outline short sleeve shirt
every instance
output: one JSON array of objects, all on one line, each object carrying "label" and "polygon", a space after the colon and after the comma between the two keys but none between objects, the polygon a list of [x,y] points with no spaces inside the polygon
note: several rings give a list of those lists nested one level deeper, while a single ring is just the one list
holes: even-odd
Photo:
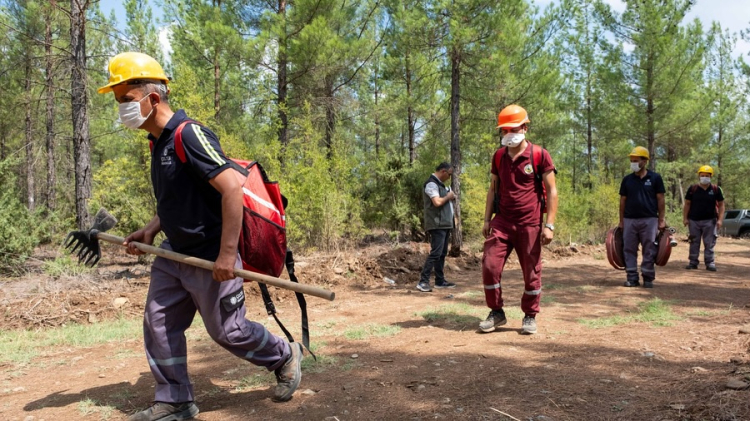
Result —
[{"label": "short sleeve shirt", "polygon": [[[425,192],[431,199],[439,196],[439,190],[438,185],[434,182],[428,182],[425,186]],[[448,204],[450,206],[451,214],[454,215],[454,210],[452,201],[449,201]],[[450,191],[450,186],[446,186],[446,190]]]},{"label": "short sleeve shirt", "polygon": [[624,177],[621,183],[619,195],[626,197],[624,213],[624,218],[632,219],[658,217],[658,209],[657,194],[665,194],[665,188],[661,175],[647,169],[646,175],[642,178],[634,173],[632,173]]},{"label": "short sleeve shirt", "polygon": [[206,127],[196,124],[187,124],[182,131],[182,141],[186,162],[182,163],[175,152],[174,135],[178,125],[188,118],[183,110],[178,110],[166,125],[158,139],[148,136],[153,143],[151,162],[151,175],[161,227],[174,251],[196,257],[213,260],[218,257],[220,247],[222,220],[221,195],[208,181],[226,169],[230,168],[229,161],[225,156],[216,135]]},{"label": "short sleeve shirt", "polygon": [[[499,177],[500,199],[499,207],[500,209],[499,216],[504,219],[514,224],[521,225],[539,225],[541,218],[541,203],[540,198],[541,192],[537,192],[534,177],[534,172],[541,168],[542,175],[556,169],[549,153],[538,145],[533,145],[529,143],[525,150],[513,160],[507,154],[507,149],[502,148],[495,152],[492,160],[491,173]],[[535,162],[536,168],[532,168],[531,161],[531,147],[536,148],[541,148],[541,162]],[[505,151],[506,155],[499,160],[500,164],[499,169],[496,165],[498,154]]]},{"label": "short sleeve shirt", "polygon": [[724,201],[723,192],[721,188],[715,185],[711,185],[704,190],[700,185],[692,185],[688,190],[685,196],[685,200],[690,201],[690,208],[688,214],[688,219],[697,221],[717,219],[716,209],[717,203]]}]

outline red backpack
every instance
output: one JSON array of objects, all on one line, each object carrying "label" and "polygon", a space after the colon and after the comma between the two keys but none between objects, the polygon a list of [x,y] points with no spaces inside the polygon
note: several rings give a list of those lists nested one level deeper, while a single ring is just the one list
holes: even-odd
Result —
[{"label": "red backpack", "polygon": [[[286,266],[291,282],[298,282],[294,272],[294,263],[292,251],[287,249],[285,209],[288,201],[280,192],[278,183],[270,181],[261,165],[254,161],[239,160],[230,158],[229,162],[243,189],[243,219],[238,248],[244,269],[278,277]],[[293,337],[277,317],[275,307],[265,284],[257,283],[264,301],[267,313],[272,315],[291,343],[295,341]],[[185,163],[186,159],[182,138],[182,131],[187,124],[201,124],[191,120],[185,120],[175,129],[174,142],[175,152],[180,162]],[[296,297],[302,313],[302,344],[309,350],[309,332],[305,298],[303,294],[295,292]]]},{"label": "red backpack", "polygon": [[[533,144],[529,142],[529,146],[531,149],[530,157],[532,169],[534,172],[534,180],[536,189],[541,205],[541,214],[547,213],[546,202],[547,195],[546,191],[546,187],[543,182],[541,163],[542,159],[542,148],[539,147],[535,148]],[[502,159],[507,155],[507,147],[503,146],[495,152],[494,159],[495,168],[496,168],[500,171]],[[500,187],[499,182],[494,197],[494,213],[499,213]],[[555,168],[554,172],[557,172]]]}]

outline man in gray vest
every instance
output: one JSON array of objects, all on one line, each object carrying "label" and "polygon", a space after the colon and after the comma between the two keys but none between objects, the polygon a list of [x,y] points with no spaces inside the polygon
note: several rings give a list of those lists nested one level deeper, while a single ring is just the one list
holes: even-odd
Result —
[{"label": "man in gray vest", "polygon": [[445,281],[443,270],[448,248],[450,233],[454,226],[453,216],[454,214],[452,201],[456,196],[445,183],[452,176],[453,170],[448,162],[443,162],[437,166],[435,171],[425,183],[423,190],[423,197],[425,228],[430,234],[431,240],[431,251],[425,262],[417,288],[420,292],[432,292],[429,281],[433,267],[435,272],[435,288],[455,288],[456,284]]}]

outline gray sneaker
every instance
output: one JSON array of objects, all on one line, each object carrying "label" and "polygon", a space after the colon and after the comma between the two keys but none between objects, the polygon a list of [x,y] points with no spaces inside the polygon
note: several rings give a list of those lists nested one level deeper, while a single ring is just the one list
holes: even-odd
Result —
[{"label": "gray sneaker", "polygon": [[505,325],[507,322],[507,320],[503,310],[491,310],[487,318],[479,324],[479,329],[483,332],[488,333],[494,331],[498,327]]},{"label": "gray sneaker", "polygon": [[177,403],[155,402],[152,406],[129,417],[128,421],[175,421],[192,419],[199,414],[198,407],[192,402]]},{"label": "gray sneaker", "polygon": [[527,334],[535,334],[537,331],[537,327],[536,322],[534,317],[525,316],[522,323],[522,333]]},{"label": "gray sneaker", "polygon": [[419,282],[416,287],[416,289],[422,292],[430,292],[433,290],[432,289],[429,284],[421,282]]},{"label": "gray sneaker", "polygon": [[289,401],[301,382],[301,362],[303,355],[302,346],[296,342],[290,343],[291,355],[285,364],[279,368],[275,370],[275,374],[277,381],[277,385],[274,391],[273,401],[280,402]]}]

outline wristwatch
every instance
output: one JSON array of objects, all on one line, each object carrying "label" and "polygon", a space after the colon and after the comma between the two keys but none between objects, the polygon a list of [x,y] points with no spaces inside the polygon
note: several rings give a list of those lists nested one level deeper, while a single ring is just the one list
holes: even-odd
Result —
[{"label": "wristwatch", "polygon": [[549,229],[550,231],[554,231],[555,228],[553,224],[550,224],[548,223],[544,225],[544,227]]}]

